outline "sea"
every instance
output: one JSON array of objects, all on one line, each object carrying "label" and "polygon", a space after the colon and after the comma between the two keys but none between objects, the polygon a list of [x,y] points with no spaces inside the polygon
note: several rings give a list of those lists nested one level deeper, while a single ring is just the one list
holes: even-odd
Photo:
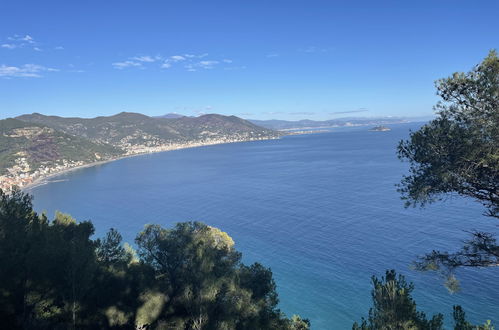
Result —
[{"label": "sea", "polygon": [[456,251],[468,237],[471,230],[485,230],[497,232],[497,220],[483,216],[484,208],[474,200],[451,196],[423,208],[405,208],[396,186],[408,172],[408,164],[397,159],[396,148],[399,141],[408,137],[411,130],[417,130],[423,123],[389,125],[391,132],[369,132],[369,127],[335,128],[323,133],[287,136],[280,139],[216,145],[137,156],[67,173],[51,179],[48,183],[32,188],[35,209],[51,216],[58,210],[70,214],[79,220],[91,220],[96,228],[95,237],[101,237],[111,228],[117,228],[126,242],[133,244],[135,236],[147,224],[154,223],[170,228],[177,222],[200,221],[225,231],[233,238],[247,265],[256,261],[272,269],[280,299],[279,308],[289,316],[297,314],[312,321],[312,329],[350,329],[353,323],[367,316],[371,305],[371,276],[383,276],[386,270],[394,269],[416,285],[413,295],[420,310],[427,314],[444,313],[447,328],[452,328],[452,305],[462,305],[470,321],[482,323],[489,319],[499,326],[499,269],[462,269],[456,273],[462,291],[452,294],[447,291],[439,274],[415,271],[411,265],[420,256],[435,249],[445,251]]}]

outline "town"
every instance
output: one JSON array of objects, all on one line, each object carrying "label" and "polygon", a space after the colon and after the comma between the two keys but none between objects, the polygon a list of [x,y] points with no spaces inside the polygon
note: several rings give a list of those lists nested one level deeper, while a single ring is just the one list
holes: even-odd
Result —
[{"label": "town", "polygon": [[96,154],[96,162],[75,161],[70,159],[61,159],[56,161],[51,164],[43,164],[36,168],[30,165],[28,159],[29,155],[24,151],[16,153],[15,165],[6,169],[6,173],[0,177],[0,189],[5,192],[9,193],[15,188],[27,188],[42,183],[51,176],[59,175],[78,168],[90,166],[105,162],[117,160],[122,158],[146,154],[176,150],[197,147],[220,144],[261,140],[277,139],[279,137],[263,135],[259,137],[253,137],[242,135],[235,135],[216,138],[209,138],[185,142],[172,143],[164,143],[157,142],[137,145],[127,142],[120,144],[120,146],[124,151],[123,155],[117,157],[103,158]]}]

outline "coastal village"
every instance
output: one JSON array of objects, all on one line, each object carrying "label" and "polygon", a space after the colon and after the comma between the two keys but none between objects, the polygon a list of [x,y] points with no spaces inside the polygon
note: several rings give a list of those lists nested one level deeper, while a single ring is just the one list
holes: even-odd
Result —
[{"label": "coastal village", "polygon": [[0,176],[0,189],[6,192],[10,192],[15,187],[22,188],[34,183],[39,179],[42,179],[54,174],[62,172],[85,164],[81,161],[77,162],[65,159],[61,160],[59,164],[52,166],[41,165],[40,167],[34,170],[30,166],[26,157],[22,156],[15,160],[16,165],[6,169],[7,174]]},{"label": "coastal village", "polygon": [[176,150],[181,149],[220,144],[261,140],[275,139],[279,137],[267,136],[256,137],[240,136],[226,136],[218,138],[211,138],[178,143],[166,143],[151,145],[142,144],[138,145],[130,143],[123,143],[120,147],[124,150],[124,154],[118,157],[104,159],[97,154],[94,162],[74,161],[70,159],[59,159],[55,164],[45,165],[41,165],[37,168],[32,168],[28,160],[28,155],[24,152],[19,152],[15,161],[15,165],[6,169],[5,173],[0,176],[0,189],[6,192],[11,192],[14,187],[25,188],[44,183],[46,179],[53,176],[62,174],[69,171],[80,168],[94,165],[127,157],[145,154]]}]

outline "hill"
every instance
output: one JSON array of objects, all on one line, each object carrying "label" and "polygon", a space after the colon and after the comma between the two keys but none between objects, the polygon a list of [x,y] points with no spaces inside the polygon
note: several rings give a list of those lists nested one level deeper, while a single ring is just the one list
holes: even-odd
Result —
[{"label": "hill", "polygon": [[90,118],[68,118],[53,116],[47,116],[36,113],[17,117],[17,119],[27,122],[45,125],[72,135],[88,139],[94,142],[110,144],[125,149],[131,146],[143,145],[148,146],[157,146],[169,143],[182,143],[212,139],[237,139],[244,140],[277,137],[277,133],[269,129],[260,127],[250,122],[234,116],[225,116],[214,114],[209,114],[198,117],[158,118],[150,117],[136,113],[123,112],[113,116]]},{"label": "hill", "polygon": [[16,119],[8,118],[10,119],[0,120],[0,175],[6,174],[13,171],[15,172],[26,173],[65,164],[76,163],[86,163],[109,159],[120,155],[124,153],[122,150],[111,145],[95,143],[80,137],[74,136],[58,131],[53,128],[40,124],[24,122]]},{"label": "hill", "polygon": [[250,122],[234,116],[226,116],[210,114],[197,117],[155,118],[136,113],[123,112],[113,116],[90,118],[69,118],[43,115],[38,113],[0,120],[0,189],[10,190],[13,185],[23,186],[53,173],[98,161],[109,160],[124,156],[212,144],[278,138],[281,134],[269,129],[260,127]]}]

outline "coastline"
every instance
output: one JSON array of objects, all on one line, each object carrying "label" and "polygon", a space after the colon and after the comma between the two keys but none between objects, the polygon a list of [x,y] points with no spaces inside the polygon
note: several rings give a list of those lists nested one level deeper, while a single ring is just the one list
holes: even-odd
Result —
[{"label": "coastline", "polygon": [[[50,182],[49,180],[62,175],[78,170],[82,169],[96,166],[111,162],[120,159],[129,157],[127,156],[95,162],[85,164],[78,166],[73,167],[66,169],[44,176],[40,177],[36,179],[31,183],[19,188],[23,191],[35,188],[35,187],[40,186],[46,184]],[[139,156],[139,154],[136,155]]]},{"label": "coastline", "polygon": [[48,175],[39,177],[32,182],[20,188],[21,190],[25,192],[42,185],[50,183],[50,180],[71,172],[82,169],[101,165],[123,159],[151,154],[167,152],[191,148],[205,147],[206,146],[227,144],[234,143],[240,143],[256,141],[276,140],[282,138],[279,136],[277,137],[257,138],[244,140],[222,141],[217,141],[183,144],[174,145],[173,147],[169,147],[162,150],[143,152],[133,154],[129,154],[110,159],[88,163],[82,165],[76,166],[52,173]]}]

